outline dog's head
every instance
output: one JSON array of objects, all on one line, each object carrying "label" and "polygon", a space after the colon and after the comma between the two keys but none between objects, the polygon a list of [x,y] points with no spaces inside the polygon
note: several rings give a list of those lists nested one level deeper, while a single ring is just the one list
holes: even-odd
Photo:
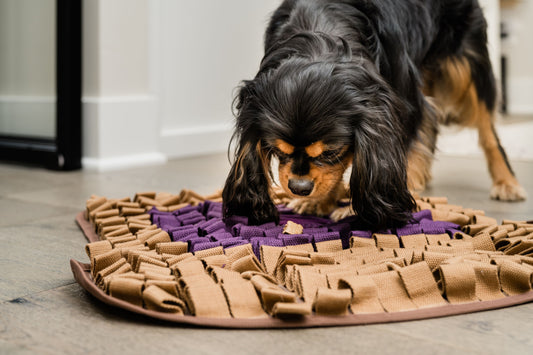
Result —
[{"label": "dog's head", "polygon": [[279,159],[279,182],[291,197],[320,199],[330,194],[342,180],[344,172],[351,166],[350,189],[352,207],[365,223],[375,229],[405,223],[409,218],[414,202],[407,188],[405,149],[399,121],[403,106],[376,72],[371,62],[360,60],[354,61],[348,45],[340,39],[314,34],[307,34],[293,37],[278,48],[273,48],[264,58],[260,70],[255,79],[244,83],[237,98],[237,124],[233,139],[237,142],[236,158],[226,182],[223,194],[225,215],[246,215],[251,224],[277,220],[277,211],[271,199],[270,188],[272,184],[271,160],[274,155]]}]

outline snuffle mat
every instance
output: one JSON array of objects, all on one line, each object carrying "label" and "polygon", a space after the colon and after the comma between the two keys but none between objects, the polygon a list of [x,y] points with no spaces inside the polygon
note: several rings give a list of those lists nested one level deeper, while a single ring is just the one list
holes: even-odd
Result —
[{"label": "snuffle mat", "polygon": [[112,306],[151,317],[181,324],[228,328],[282,328],[369,324],[430,318],[506,307],[533,301],[533,221],[497,221],[481,211],[451,204],[443,197],[418,198],[412,222],[403,227],[375,232],[360,229],[355,215],[337,222],[324,218],[296,214],[286,207],[287,199],[281,194],[276,195],[281,222],[249,227],[245,217],[236,217],[223,222],[220,192],[204,197],[187,189],[178,194],[141,192],[129,197],[118,199],[92,195],[87,201],[86,209],[75,218],[89,242],[86,246],[88,262],[71,260],[71,268],[78,283],[96,298]]}]

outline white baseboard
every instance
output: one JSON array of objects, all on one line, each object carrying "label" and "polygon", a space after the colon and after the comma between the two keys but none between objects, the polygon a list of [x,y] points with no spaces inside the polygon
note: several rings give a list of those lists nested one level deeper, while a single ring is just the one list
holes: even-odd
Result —
[{"label": "white baseboard", "polygon": [[153,96],[138,95],[137,96],[103,97],[83,97],[83,154],[82,163],[84,168],[101,171],[122,169],[138,166],[164,163],[167,157],[158,150],[158,136],[159,124],[157,116],[157,99]]},{"label": "white baseboard", "polygon": [[207,154],[227,151],[232,132],[232,127],[227,124],[220,124],[203,127],[201,126],[197,127],[177,129],[166,129],[162,130],[160,138],[159,148],[161,152],[170,158],[186,157],[190,156]]},{"label": "white baseboard", "polygon": [[82,158],[82,165],[84,169],[92,171],[104,172],[111,171],[122,170],[136,167],[157,165],[166,163],[167,159],[165,155],[160,153],[147,153],[145,154],[125,155],[116,157],[100,158],[92,158],[86,157]]}]

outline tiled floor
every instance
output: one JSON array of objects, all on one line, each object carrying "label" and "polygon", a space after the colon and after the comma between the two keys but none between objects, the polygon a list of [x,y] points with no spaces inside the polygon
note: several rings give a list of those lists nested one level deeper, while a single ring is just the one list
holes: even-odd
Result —
[{"label": "tiled floor", "polygon": [[[133,196],[134,192],[148,190],[177,192],[182,188],[190,188],[202,193],[209,193],[222,186],[228,167],[226,156],[223,154],[172,161],[163,166],[140,168],[120,172],[98,173],[83,171],[64,173],[0,163],[0,354],[29,353],[33,354],[86,353],[129,354],[188,353],[209,354],[336,353],[433,354],[470,353],[511,354],[530,353],[533,345],[533,304],[480,313],[421,321],[365,326],[292,330],[223,330],[180,327],[155,321],[111,308],[92,298],[73,280],[69,265],[69,258],[88,261],[84,251],[85,239],[74,223],[74,215],[83,208],[86,199],[92,194],[114,197]],[[527,202],[507,203],[492,201],[487,197],[490,184],[484,161],[479,159],[440,157],[434,167],[435,180],[425,195],[446,195],[452,203],[485,210],[487,214],[496,218],[533,219],[533,162],[513,162],[517,176],[531,196]]]}]

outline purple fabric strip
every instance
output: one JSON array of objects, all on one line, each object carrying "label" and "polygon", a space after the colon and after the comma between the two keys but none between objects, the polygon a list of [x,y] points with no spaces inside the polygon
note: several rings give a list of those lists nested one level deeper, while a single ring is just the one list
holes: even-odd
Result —
[{"label": "purple fabric strip", "polygon": [[312,237],[310,235],[304,234],[299,234],[285,235],[281,234],[279,239],[283,240],[283,245],[286,246],[297,245],[309,243],[312,241]]},{"label": "purple fabric strip", "polygon": [[194,224],[193,225],[203,221],[205,221],[205,217],[201,215],[200,216],[188,218],[181,221],[184,225],[190,224]]},{"label": "purple fabric strip", "polygon": [[414,220],[419,222],[425,219],[428,220],[432,221],[432,215],[430,210],[421,210],[423,211],[416,212],[412,214],[412,216]]},{"label": "purple fabric strip", "polygon": [[188,229],[178,230],[171,232],[172,239],[175,241],[178,241],[186,237],[191,235],[195,235],[198,236],[197,231],[197,229],[193,227]]},{"label": "purple fabric strip", "polygon": [[223,240],[220,242],[223,247],[225,248],[229,248],[241,245],[249,244],[249,242],[248,241],[236,238],[232,239],[227,239]]},{"label": "purple fabric strip", "polygon": [[358,237],[367,238],[371,238],[373,233],[370,231],[356,230],[352,230],[351,232],[351,236]]},{"label": "purple fabric strip", "polygon": [[177,215],[181,215],[189,213],[194,211],[198,211],[199,210],[198,206],[194,206],[190,205],[188,206],[186,206],[173,212],[172,213],[172,214]]},{"label": "purple fabric strip", "polygon": [[193,252],[196,252],[202,250],[213,248],[220,246],[222,244],[219,242],[200,242],[192,244],[193,248]]},{"label": "purple fabric strip", "polygon": [[281,226],[276,226],[278,227],[271,228],[264,231],[264,233],[265,237],[270,238],[275,238],[280,234],[282,233],[283,229],[283,227]]},{"label": "purple fabric strip", "polygon": [[[153,223],[162,229],[168,231],[174,241],[184,241],[189,243],[189,251],[197,251],[221,245],[225,248],[250,243],[255,254],[260,258],[260,245],[267,245],[280,247],[341,239],[343,248],[348,248],[351,235],[371,239],[372,231],[362,230],[357,216],[351,216],[337,222],[324,218],[306,215],[299,215],[282,206],[278,206],[280,214],[280,226],[272,222],[257,226],[249,226],[247,217],[235,216],[222,220],[222,202],[205,201],[197,206],[187,206],[173,212],[163,212],[153,208],[149,211]],[[413,214],[413,219],[411,223],[397,229],[380,231],[380,233],[395,234],[399,236],[418,233],[437,234],[447,233],[451,235],[460,230],[459,226],[452,223],[440,221],[432,221],[431,210],[424,210]],[[295,235],[282,234],[283,227],[289,220],[304,226],[303,234]]]},{"label": "purple fabric strip", "polygon": [[241,238],[250,240],[252,238],[260,237],[264,237],[264,231],[261,227],[257,226],[253,226],[241,225],[238,236],[243,237]]},{"label": "purple fabric strip", "polygon": [[206,235],[206,238],[208,238],[212,241],[221,241],[227,239],[237,239],[231,233],[224,231],[218,231],[211,234]]},{"label": "purple fabric strip", "polygon": [[316,243],[332,240],[339,239],[340,237],[340,233],[335,231],[336,232],[320,232],[313,235],[313,242]]},{"label": "purple fabric strip", "polygon": [[418,234],[423,233],[422,228],[419,224],[409,224],[405,226],[400,228],[396,228],[396,234],[399,236],[409,235],[414,234]]}]

